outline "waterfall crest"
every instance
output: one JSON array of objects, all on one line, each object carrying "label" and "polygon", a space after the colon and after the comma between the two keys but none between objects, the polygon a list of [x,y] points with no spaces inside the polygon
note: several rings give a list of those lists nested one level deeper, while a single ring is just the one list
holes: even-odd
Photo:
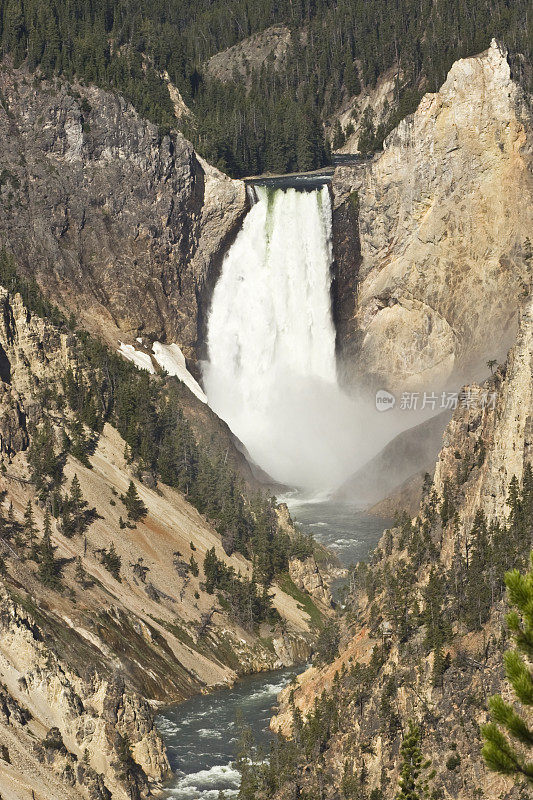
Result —
[{"label": "waterfall crest", "polygon": [[221,274],[214,291],[208,325],[208,361],[204,366],[204,383],[210,405],[244,443],[255,461],[277,480],[296,486],[316,490],[333,486],[342,479],[353,460],[352,444],[356,434],[353,402],[337,386],[335,348],[335,329],[332,318],[330,293],[332,256],[330,195],[326,185],[313,191],[283,190],[256,186],[254,204],[245,219],[242,228],[224,261]]}]

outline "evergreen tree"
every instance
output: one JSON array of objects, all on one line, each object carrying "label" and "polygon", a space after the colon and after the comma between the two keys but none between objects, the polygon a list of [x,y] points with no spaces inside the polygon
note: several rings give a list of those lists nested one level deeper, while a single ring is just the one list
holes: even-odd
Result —
[{"label": "evergreen tree", "polygon": [[121,499],[125,506],[128,512],[128,517],[134,521],[139,521],[147,515],[148,510],[139,496],[133,481],[130,481],[126,494],[121,495]]},{"label": "evergreen tree", "polygon": [[85,530],[86,524],[85,513],[88,503],[84,500],[77,474],[75,474],[72,479],[68,501],[68,506],[73,519],[74,532],[80,534]]},{"label": "evergreen tree", "polygon": [[324,626],[319,635],[316,646],[316,655],[318,663],[331,663],[338,654],[340,641],[340,632],[338,624],[334,621],[330,621]]},{"label": "evergreen tree", "polygon": [[533,552],[530,559],[530,569],[524,576],[517,569],[507,573],[505,577],[509,602],[512,609],[506,620],[514,640],[515,648],[507,652],[504,657],[506,677],[515,695],[515,704],[506,703],[499,695],[492,697],[489,704],[493,722],[482,727],[482,734],[485,743],[482,752],[485,761],[491,770],[510,776],[518,776],[533,786],[533,726],[531,722],[531,712],[533,704]]},{"label": "evergreen tree", "polygon": [[190,570],[192,574],[194,577],[198,577],[199,573],[199,569],[198,564],[196,560],[193,555],[191,555],[189,564],[190,566]]},{"label": "evergreen tree", "polygon": [[34,521],[32,504],[30,499],[28,501],[24,515],[23,529],[25,537],[26,545],[33,550],[36,538],[37,531],[37,527]]},{"label": "evergreen tree", "polygon": [[424,760],[420,745],[421,736],[419,727],[413,721],[409,719],[407,732],[403,740],[400,750],[402,762],[399,779],[396,800],[421,800],[428,796],[428,780],[425,775],[430,763]]},{"label": "evergreen tree", "polygon": [[104,550],[102,554],[102,562],[104,566],[118,582],[121,582],[120,572],[121,570],[121,557],[117,554],[113,541],[108,550]]},{"label": "evergreen tree", "polygon": [[337,119],[334,124],[333,133],[332,146],[333,150],[337,150],[341,148],[345,143],[346,138],[344,134],[339,120]]},{"label": "evergreen tree", "polygon": [[33,483],[43,500],[55,488],[60,485],[63,477],[63,459],[55,452],[55,436],[51,425],[48,420],[33,434],[27,457]]},{"label": "evergreen tree", "polygon": [[81,557],[79,555],[76,560],[75,577],[76,582],[83,588],[85,588],[87,581],[87,575],[86,571],[83,566]]},{"label": "evergreen tree", "polygon": [[56,547],[52,545],[51,538],[51,523],[50,514],[47,508],[45,515],[43,535],[39,549],[39,563],[38,574],[39,578],[44,585],[50,588],[59,588],[61,584],[60,576],[61,572],[60,568],[60,564],[55,558],[55,553]]}]

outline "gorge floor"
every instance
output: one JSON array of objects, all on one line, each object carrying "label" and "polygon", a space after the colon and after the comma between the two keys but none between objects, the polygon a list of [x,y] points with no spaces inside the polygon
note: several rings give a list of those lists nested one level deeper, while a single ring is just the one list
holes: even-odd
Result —
[{"label": "gorge floor", "polygon": [[[305,669],[305,664],[291,668],[247,677],[231,688],[196,697],[184,704],[168,709],[159,716],[157,724],[166,744],[170,763],[175,775],[168,793],[169,800],[218,800],[220,791],[227,798],[238,796],[239,774],[233,765],[238,745],[238,732],[236,718],[240,711],[243,722],[251,728],[256,743],[268,751],[270,738],[269,723],[279,692]],[[368,515],[360,507],[336,501],[322,500],[309,501],[296,496],[288,498],[292,517],[302,528],[335,553],[343,566],[368,558],[390,520]]]}]

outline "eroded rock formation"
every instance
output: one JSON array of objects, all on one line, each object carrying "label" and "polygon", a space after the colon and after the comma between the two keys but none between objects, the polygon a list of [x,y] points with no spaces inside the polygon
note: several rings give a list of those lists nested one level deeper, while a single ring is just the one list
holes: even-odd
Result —
[{"label": "eroded rock formation", "polygon": [[194,357],[199,323],[226,243],[238,225],[246,205],[244,184],[230,179],[201,160],[181,134],[162,135],[156,126],[140,118],[130,105],[119,96],[97,89],[40,80],[26,71],[6,69],[0,74],[0,142],[0,246],[13,252],[18,261],[54,301],[73,313],[84,325],[113,341],[143,333],[157,339],[178,341],[187,357]]},{"label": "eroded rock formation", "polygon": [[337,208],[350,201],[357,206],[361,254],[355,311],[350,322],[339,331],[343,378],[349,384],[369,383],[400,390],[441,386],[479,371],[487,358],[503,357],[516,332],[518,301],[529,289],[532,250],[528,244],[533,222],[532,121],[530,100],[513,80],[506,54],[495,41],[484,54],[455,62],[440,92],[426,95],[415,113],[402,121],[386,140],[384,150],[367,166],[337,168],[332,186]]}]

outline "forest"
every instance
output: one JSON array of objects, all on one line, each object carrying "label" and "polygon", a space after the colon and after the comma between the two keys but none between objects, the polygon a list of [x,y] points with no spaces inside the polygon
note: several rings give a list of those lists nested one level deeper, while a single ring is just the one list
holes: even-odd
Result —
[{"label": "forest", "polygon": [[[310,169],[325,164],[331,156],[326,124],[346,99],[375,84],[380,75],[391,68],[398,70],[396,101],[385,124],[376,132],[368,119],[366,150],[380,149],[384,138],[402,117],[414,110],[422,92],[437,90],[454,60],[484,50],[494,35],[525,59],[514,59],[515,72],[530,87],[532,82],[533,22],[529,0],[388,0],[197,0],[153,0],[96,0],[90,3],[74,0],[63,3],[39,0],[0,0],[0,40],[4,54],[9,54],[16,66],[24,63],[44,76],[91,83],[123,94],[143,116],[160,125],[163,134],[176,125],[172,103],[162,74],[165,70],[194,114],[178,123],[203,157],[234,176]],[[211,56],[275,24],[285,24],[292,33],[286,57],[278,65],[267,61],[246,80],[238,74],[226,84],[206,74],[205,63]]]}]

